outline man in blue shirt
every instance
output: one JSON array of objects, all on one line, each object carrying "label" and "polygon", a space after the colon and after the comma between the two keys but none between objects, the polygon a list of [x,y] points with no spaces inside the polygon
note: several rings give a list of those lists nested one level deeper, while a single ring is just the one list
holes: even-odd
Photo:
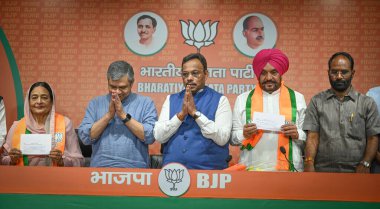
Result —
[{"label": "man in blue shirt", "polygon": [[373,98],[374,99],[378,109],[379,112],[380,110],[380,86],[376,86],[378,87],[374,87],[370,89],[369,90],[366,94],[368,96]]},{"label": "man in blue shirt", "polygon": [[184,57],[182,63],[182,78],[185,89],[178,93],[169,95],[163,105],[159,119],[154,128],[154,135],[157,141],[163,144],[163,165],[173,162],[178,162],[190,169],[222,169],[226,168],[229,154],[228,143],[232,126],[232,113],[230,105],[227,98],[214,90],[205,85],[208,75],[206,59],[200,53],[195,53]]},{"label": "man in blue shirt", "polygon": [[[377,106],[377,108],[380,114],[380,86],[370,88],[366,95],[373,98],[374,99]],[[380,143],[378,143],[378,148],[376,156],[373,162],[372,163],[371,168],[371,172],[374,173],[380,173]]]},{"label": "man in blue shirt", "polygon": [[107,74],[109,94],[97,97],[91,100],[87,108],[85,116],[79,128],[79,136],[83,143],[87,145],[92,144],[91,167],[114,167],[137,168],[147,168],[149,165],[149,160],[148,145],[154,143],[153,130],[154,124],[157,119],[157,113],[153,102],[150,98],[136,94],[131,91],[134,80],[134,74],[132,66],[126,62],[122,61],[116,61],[109,66]]}]

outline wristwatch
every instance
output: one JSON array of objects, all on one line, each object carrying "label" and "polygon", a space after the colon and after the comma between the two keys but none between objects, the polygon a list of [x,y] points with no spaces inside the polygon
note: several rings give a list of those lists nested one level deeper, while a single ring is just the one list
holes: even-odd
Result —
[{"label": "wristwatch", "polygon": [[126,116],[126,118],[121,121],[124,123],[124,124],[129,121],[130,121],[131,117],[131,115],[127,113]]},{"label": "wristwatch", "polygon": [[360,165],[361,163],[364,167],[369,168],[370,167],[370,163],[366,161],[360,161]]},{"label": "wristwatch", "polygon": [[197,111],[196,111],[193,116],[194,119],[196,119],[200,117],[201,116],[201,112]]}]

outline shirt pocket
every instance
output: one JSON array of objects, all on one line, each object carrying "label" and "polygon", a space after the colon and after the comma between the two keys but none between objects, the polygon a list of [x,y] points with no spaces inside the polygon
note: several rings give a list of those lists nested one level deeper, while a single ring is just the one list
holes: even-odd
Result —
[{"label": "shirt pocket", "polygon": [[364,115],[360,113],[356,113],[349,116],[349,128],[347,132],[348,136],[349,137],[355,140],[366,140],[366,136],[365,119]]}]

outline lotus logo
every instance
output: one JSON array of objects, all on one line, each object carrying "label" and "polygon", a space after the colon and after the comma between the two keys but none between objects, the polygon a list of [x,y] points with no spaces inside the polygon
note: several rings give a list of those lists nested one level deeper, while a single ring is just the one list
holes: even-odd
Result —
[{"label": "lotus logo", "polygon": [[182,180],[184,173],[184,169],[164,169],[165,173],[165,175],[167,182],[169,182],[173,184],[173,187],[169,189],[172,191],[177,191],[177,188],[175,188],[175,184],[178,183],[182,182]]},{"label": "lotus logo", "polygon": [[55,133],[55,142],[57,143],[62,142],[63,137],[63,133]]},{"label": "lotus logo", "polygon": [[188,45],[196,47],[199,54],[201,47],[206,46],[210,46],[208,45],[214,44],[214,40],[217,34],[217,26],[219,22],[217,21],[211,24],[211,27],[210,25],[210,21],[205,22],[204,24],[199,20],[197,24],[195,25],[194,21],[189,20],[189,23],[184,22],[186,21],[180,20],[182,30],[182,34],[185,39],[185,43]]},{"label": "lotus logo", "polygon": [[169,196],[180,196],[184,194],[188,189],[190,185],[190,175],[187,169],[182,164],[176,163],[169,163],[162,168],[159,174],[158,180],[159,186],[162,192]]}]

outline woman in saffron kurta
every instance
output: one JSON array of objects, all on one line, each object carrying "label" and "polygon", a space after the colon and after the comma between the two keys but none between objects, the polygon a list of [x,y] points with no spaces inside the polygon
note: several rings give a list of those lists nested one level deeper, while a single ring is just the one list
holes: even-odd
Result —
[{"label": "woman in saffron kurta", "polygon": [[[76,134],[71,121],[66,117],[55,112],[55,98],[51,87],[45,82],[37,82],[32,85],[25,97],[24,112],[25,116],[21,120],[14,122],[10,129],[6,139],[6,143],[3,145],[4,151],[1,155],[1,164],[5,165],[32,166],[82,166],[84,163],[84,159],[82,155]],[[52,148],[49,155],[23,155],[20,149],[21,134],[51,134],[52,138]]]}]

